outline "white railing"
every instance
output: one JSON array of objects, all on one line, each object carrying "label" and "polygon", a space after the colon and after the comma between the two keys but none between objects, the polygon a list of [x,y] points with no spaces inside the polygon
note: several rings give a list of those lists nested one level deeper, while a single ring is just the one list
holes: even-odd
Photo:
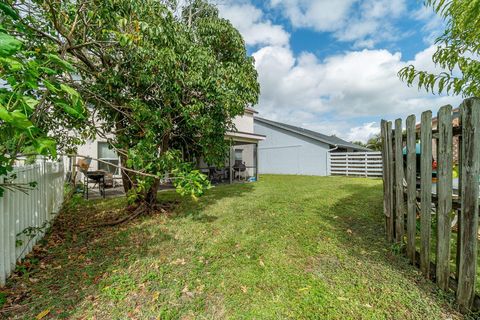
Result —
[{"label": "white railing", "polygon": [[[63,202],[64,190],[64,168],[63,163],[51,162],[41,160],[34,164],[15,167],[13,172],[17,176],[12,182],[16,184],[27,184],[35,181],[36,186],[25,192],[14,190],[5,190],[4,196],[0,198],[0,286],[5,285],[6,278],[14,271],[16,263],[22,259],[32,250],[34,245],[42,238],[51,221],[60,209]],[[6,176],[0,176],[0,183],[9,182]]]},{"label": "white railing", "polygon": [[330,164],[330,174],[333,175],[353,176],[374,177],[382,177],[382,156],[381,152],[358,152],[338,153],[332,152],[329,154]]}]

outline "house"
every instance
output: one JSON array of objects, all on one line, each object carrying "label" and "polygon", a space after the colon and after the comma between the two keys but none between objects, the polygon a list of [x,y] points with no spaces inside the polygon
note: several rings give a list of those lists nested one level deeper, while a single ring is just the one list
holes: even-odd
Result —
[{"label": "house", "polygon": [[326,135],[310,130],[258,117],[254,117],[254,133],[262,135],[267,138],[259,142],[259,172],[262,174],[285,174],[312,175],[325,176],[329,174],[329,152],[361,152],[370,151],[369,149],[346,141],[332,135]]},{"label": "house", "polygon": [[[231,182],[236,179],[247,180],[254,180],[258,179],[257,161],[257,155],[258,143],[266,137],[254,133],[254,117],[257,112],[254,109],[246,107],[243,116],[237,116],[233,121],[237,130],[228,132],[225,136],[231,143],[230,152],[225,161],[225,166],[221,168],[214,168],[199,159],[197,164],[200,170],[207,174],[213,179]],[[115,178],[120,178],[120,173],[118,167],[120,163],[119,155],[112,149],[110,149],[107,140],[99,137],[97,139],[89,141],[84,145],[78,147],[77,154],[81,157],[86,156],[93,159],[90,164],[88,171],[102,170],[111,174]],[[115,179],[120,183],[121,179]],[[70,159],[70,167],[72,162]]]},{"label": "house", "polygon": [[[254,181],[258,180],[258,153],[259,143],[266,139],[265,135],[254,133],[254,120],[258,112],[251,108],[247,107],[243,115],[235,117],[233,121],[235,126],[235,130],[226,133],[225,138],[229,140],[231,144],[229,156],[225,161],[225,168],[215,168],[217,174],[219,170],[221,180],[226,180],[230,182],[237,179]],[[207,166],[204,162],[200,160],[199,167],[204,173],[208,173],[212,179],[212,167]]]},{"label": "house", "polygon": [[[458,164],[459,155],[459,151],[461,147],[459,137],[457,134],[453,138],[452,152],[453,158],[453,163]],[[454,108],[452,111],[452,127],[460,127],[460,108]],[[432,142],[432,154],[434,159],[437,160],[437,141],[435,138]],[[437,130],[438,124],[438,118],[433,116],[432,121],[432,130]],[[416,130],[419,134],[421,126],[419,122],[416,126]]]}]

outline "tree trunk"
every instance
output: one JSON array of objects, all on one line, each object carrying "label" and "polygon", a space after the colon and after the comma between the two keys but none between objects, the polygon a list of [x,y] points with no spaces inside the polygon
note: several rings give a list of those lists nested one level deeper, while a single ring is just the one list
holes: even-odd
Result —
[{"label": "tree trunk", "polygon": [[145,197],[145,201],[148,207],[148,208],[153,209],[157,202],[157,193],[160,185],[160,181],[159,179],[155,179],[155,180],[147,192]]},{"label": "tree trunk", "polygon": [[[123,183],[124,192],[127,193],[134,187],[134,183],[135,179],[134,175],[130,172],[123,170],[121,170],[122,181]],[[127,158],[124,154],[120,154],[121,166],[123,167],[127,167]]]}]

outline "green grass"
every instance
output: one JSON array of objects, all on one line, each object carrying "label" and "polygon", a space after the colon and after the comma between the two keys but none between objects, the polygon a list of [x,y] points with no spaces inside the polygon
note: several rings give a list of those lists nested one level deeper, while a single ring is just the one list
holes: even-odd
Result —
[{"label": "green grass", "polygon": [[47,318],[91,319],[385,319],[433,319],[460,318],[451,307],[452,296],[440,292],[400,255],[394,254],[390,245],[384,240],[381,181],[368,179],[289,176],[262,176],[258,183],[215,187],[197,202],[180,197],[172,192],[162,192],[159,196],[160,202],[181,199],[173,214],[144,217],[117,227],[80,231],[84,226],[102,221],[118,212],[125,204],[123,199],[89,202],[77,200],[58,218],[43,250],[36,250],[37,262],[24,273],[16,276],[9,283],[10,295],[19,295],[19,291],[25,290],[24,298],[19,303],[19,307],[6,316],[29,319],[48,309]]}]

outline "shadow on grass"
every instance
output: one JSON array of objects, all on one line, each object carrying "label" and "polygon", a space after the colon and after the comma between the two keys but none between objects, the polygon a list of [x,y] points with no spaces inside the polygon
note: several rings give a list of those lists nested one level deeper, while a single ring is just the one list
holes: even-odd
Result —
[{"label": "shadow on grass", "polygon": [[[131,222],[112,227],[102,228],[84,228],[103,222],[116,214],[121,215],[126,205],[126,198],[88,201],[78,198],[69,203],[55,221],[52,228],[39,245],[24,261],[17,269],[17,273],[10,278],[4,291],[7,300],[0,312],[0,318],[20,318],[31,319],[44,310],[49,309],[49,317],[60,318],[69,318],[74,314],[80,304],[95,304],[95,296],[102,293],[110,295],[115,299],[121,299],[125,293],[113,283],[112,277],[122,284],[134,283],[128,273],[122,274],[122,270],[134,267],[136,260],[148,258],[155,260],[161,265],[169,262],[169,252],[160,252],[157,245],[162,242],[171,242],[174,251],[176,240],[166,227],[162,227],[166,219],[178,219],[190,217],[194,221],[201,223],[210,223],[218,218],[207,214],[208,208],[223,199],[241,197],[252,190],[253,184],[240,185],[215,187],[208,191],[205,196],[196,201],[186,197],[182,198],[173,191],[160,192],[158,198],[159,202],[175,200],[180,201],[172,214],[140,217]],[[159,225],[155,228],[148,228],[149,225]]]},{"label": "shadow on grass", "polygon": [[[385,219],[383,211],[383,195],[381,187],[356,184],[344,184],[341,189],[350,195],[339,200],[332,206],[331,211],[338,215],[330,221],[331,226],[336,229],[346,231],[337,233],[337,239],[342,242],[349,252],[349,255],[355,257],[360,261],[367,259],[376,264],[381,263],[389,266],[400,275],[417,284],[419,289],[429,295],[441,295],[448,303],[449,308],[454,307],[454,293],[450,292],[446,293],[437,288],[433,282],[424,278],[421,274],[417,267],[411,265],[402,249],[386,241],[384,223]],[[418,272],[411,272],[415,270]]]},{"label": "shadow on grass", "polygon": [[[221,200],[228,198],[237,199],[245,196],[252,192],[255,186],[255,183],[244,183],[242,184],[223,184],[214,186],[203,196],[197,200],[190,198],[184,198],[171,217],[174,219],[190,217],[195,221],[208,223],[213,222],[219,218],[208,214],[208,208]],[[159,196],[159,201],[168,201],[180,198],[178,194],[170,193],[161,193]]]}]

